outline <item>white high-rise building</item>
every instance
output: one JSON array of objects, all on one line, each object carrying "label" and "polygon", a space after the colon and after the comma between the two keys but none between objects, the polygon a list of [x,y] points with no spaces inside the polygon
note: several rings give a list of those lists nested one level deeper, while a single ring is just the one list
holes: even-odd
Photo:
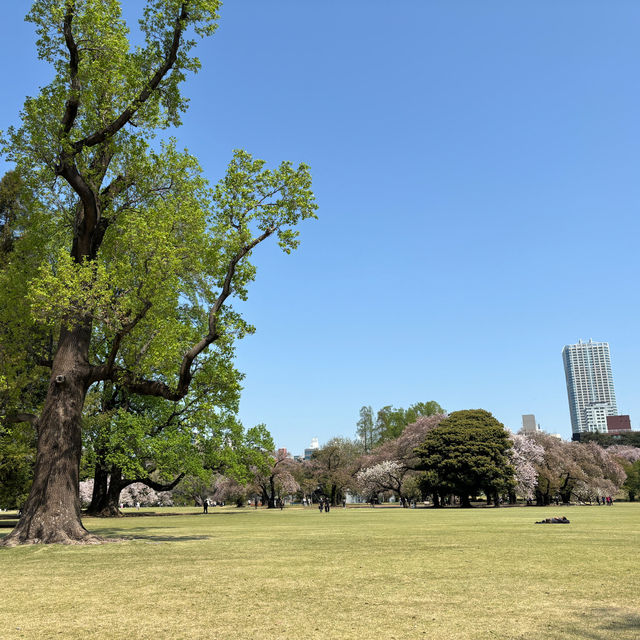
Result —
[{"label": "white high-rise building", "polygon": [[609,344],[605,342],[581,341],[577,344],[564,346],[562,353],[564,364],[572,428],[573,434],[589,432],[607,432],[607,416],[618,415],[611,366]]}]

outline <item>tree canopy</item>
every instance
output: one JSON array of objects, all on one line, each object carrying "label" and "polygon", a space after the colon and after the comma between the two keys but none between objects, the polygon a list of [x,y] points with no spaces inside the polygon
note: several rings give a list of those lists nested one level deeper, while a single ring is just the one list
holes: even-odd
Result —
[{"label": "tree canopy", "polygon": [[462,506],[470,506],[470,497],[484,491],[486,495],[494,497],[496,507],[498,503],[497,494],[510,488],[514,481],[514,469],[510,462],[508,455],[511,445],[508,433],[502,424],[487,411],[479,409],[453,412],[433,429],[427,432],[423,443],[416,448],[416,452],[421,460],[421,467],[430,474],[432,489],[440,493],[452,493],[459,496]]},{"label": "tree canopy", "polygon": [[418,402],[406,408],[395,408],[389,404],[379,409],[374,420],[372,406],[363,406],[360,410],[360,418],[357,423],[357,434],[362,442],[366,452],[370,452],[377,446],[385,442],[399,437],[408,425],[416,422],[417,418],[437,415],[445,413],[444,409],[434,400],[426,402]]}]

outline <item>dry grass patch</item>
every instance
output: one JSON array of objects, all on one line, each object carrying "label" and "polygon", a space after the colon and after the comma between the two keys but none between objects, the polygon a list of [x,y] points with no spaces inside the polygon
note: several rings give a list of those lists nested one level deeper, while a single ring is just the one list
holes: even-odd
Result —
[{"label": "dry grass patch", "polygon": [[[125,638],[132,640],[154,638],[276,639],[289,638],[397,638],[480,639],[489,638],[636,639],[640,634],[637,551],[640,540],[640,505],[619,504],[612,507],[574,507],[570,509],[486,509],[468,510],[336,509],[322,515],[315,509],[288,509],[284,511],[217,509],[207,516],[196,514],[167,517],[131,517],[115,520],[86,519],[86,527],[102,536],[127,538],[127,542],[91,547],[34,547],[0,550],[4,597],[0,609],[0,638]],[[534,525],[535,520],[566,512],[572,525]]]}]

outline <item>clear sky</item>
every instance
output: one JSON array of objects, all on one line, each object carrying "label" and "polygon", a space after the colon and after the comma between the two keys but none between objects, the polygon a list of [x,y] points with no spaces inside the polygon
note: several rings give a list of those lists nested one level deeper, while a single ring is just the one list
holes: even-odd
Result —
[{"label": "clear sky", "polygon": [[[562,346],[589,338],[610,343],[619,412],[629,413],[635,429],[640,423],[638,318],[640,314],[638,246],[640,191],[640,3],[634,0],[497,1],[351,0],[227,0],[216,36],[198,47],[203,69],[183,87],[192,104],[177,139],[199,158],[212,182],[221,177],[235,147],[270,161],[303,161],[311,165],[320,218],[303,225],[301,248],[291,256],[280,255],[274,245],[255,252],[259,275],[242,310],[258,331],[239,344],[237,365],[246,375],[240,418],[248,426],[265,421],[279,445],[297,454],[316,436],[321,443],[336,435],[353,436],[361,405],[406,407],[417,401],[436,400],[449,411],[484,407],[515,431],[523,413],[534,413],[542,428],[569,438],[571,430],[561,354]],[[3,5],[1,129],[15,122],[25,96],[47,82],[48,69],[36,60],[32,28],[21,20],[30,3],[19,1]],[[140,0],[127,0],[128,11],[135,12]]]}]

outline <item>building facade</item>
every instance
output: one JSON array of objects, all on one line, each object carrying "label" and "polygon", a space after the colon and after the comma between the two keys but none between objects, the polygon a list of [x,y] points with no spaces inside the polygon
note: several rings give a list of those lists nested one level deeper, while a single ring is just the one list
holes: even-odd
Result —
[{"label": "building facade", "polygon": [[619,415],[615,416],[607,416],[607,429],[609,433],[631,433],[632,429],[631,430],[630,415]]},{"label": "building facade", "polygon": [[536,424],[535,414],[522,414],[522,427],[521,432],[525,434],[529,434],[534,433],[540,431],[539,425]]},{"label": "building facade", "polygon": [[592,432],[607,433],[607,417],[618,415],[611,365],[609,344],[605,342],[581,341],[577,344],[565,346],[562,351],[573,434]]},{"label": "building facade", "polygon": [[318,438],[314,437],[311,441],[310,447],[304,449],[304,459],[309,461],[312,457],[313,453],[319,449],[319,445]]}]

